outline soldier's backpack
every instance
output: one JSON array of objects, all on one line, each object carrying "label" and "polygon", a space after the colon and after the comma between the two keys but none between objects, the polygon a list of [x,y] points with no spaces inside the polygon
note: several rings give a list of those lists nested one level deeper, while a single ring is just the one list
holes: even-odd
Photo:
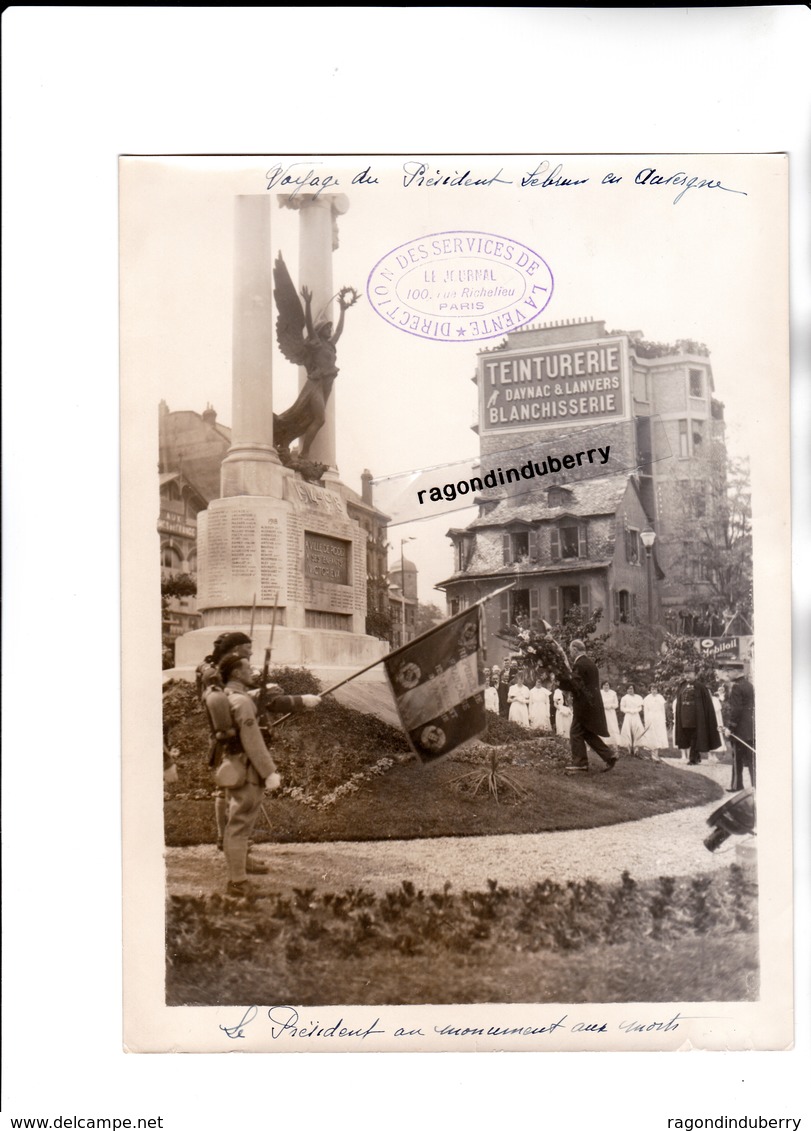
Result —
[{"label": "soldier's backpack", "polygon": [[215,685],[222,686],[218,667],[213,661],[211,657],[207,657],[197,666],[195,674],[195,681],[198,698],[202,704],[205,693],[209,688]]},{"label": "soldier's backpack", "polygon": [[215,781],[219,787],[230,789],[240,788],[245,782],[247,775],[247,758],[243,750],[237,727],[235,726],[228,696],[221,686],[212,685],[204,694],[203,702],[212,732],[212,745],[209,763],[215,770]]}]

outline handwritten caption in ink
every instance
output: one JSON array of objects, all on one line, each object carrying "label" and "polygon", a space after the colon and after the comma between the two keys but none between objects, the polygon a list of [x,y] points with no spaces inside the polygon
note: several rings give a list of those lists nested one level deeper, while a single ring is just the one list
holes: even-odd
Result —
[{"label": "handwritten caption in ink", "polygon": [[[496,171],[467,168],[449,170],[420,159],[410,159],[403,163],[400,184],[405,190],[468,189],[488,189],[494,186],[517,186],[523,189],[576,189],[586,185],[601,186],[628,184],[649,188],[673,186],[679,189],[672,201],[674,205],[679,203],[691,189],[718,190],[743,196],[749,195],[744,190],[724,185],[718,177],[697,175],[683,170],[661,170],[652,165],[639,169],[633,177],[608,171],[600,177],[568,176],[561,161],[553,167],[548,160],[538,159],[532,168],[517,172],[510,177],[501,166]],[[324,171],[322,162],[316,160],[274,164],[265,174],[266,190],[284,189],[294,196],[302,192],[318,196],[327,189],[378,185],[387,179],[385,174],[375,172],[370,164],[357,171],[347,174]]]},{"label": "handwritten caption in ink", "polygon": [[[633,1018],[613,1024],[603,1020],[570,1020],[568,1013],[555,1020],[518,1026],[494,1024],[483,1026],[453,1024],[452,1020],[441,1025],[408,1028],[404,1026],[388,1030],[382,1027],[380,1016],[360,1025],[346,1023],[342,1015],[324,1025],[318,1020],[302,1019],[295,1007],[282,1005],[263,1007],[251,1005],[235,1024],[217,1026],[229,1040],[246,1039],[246,1031],[259,1017],[268,1024],[267,1032],[273,1041],[339,1042],[349,1039],[366,1042],[369,1038],[391,1036],[396,1039],[433,1037],[478,1038],[532,1037],[565,1032],[577,1035],[619,1033],[629,1035],[678,1031],[681,1022],[689,1019],[677,1012],[672,1018],[652,1020]],[[257,1035],[262,1029],[261,1023],[250,1035]]]}]

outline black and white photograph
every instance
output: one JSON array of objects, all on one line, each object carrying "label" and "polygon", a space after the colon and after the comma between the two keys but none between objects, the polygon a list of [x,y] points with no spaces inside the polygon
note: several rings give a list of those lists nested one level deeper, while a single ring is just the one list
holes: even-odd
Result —
[{"label": "black and white photograph", "polygon": [[[600,1032],[604,1048],[780,1044],[790,983],[763,910],[761,877],[769,875],[770,900],[790,914],[790,876],[783,850],[790,808],[789,763],[768,686],[789,673],[789,654],[770,651],[764,680],[755,626],[789,615],[775,587],[788,570],[786,464],[778,449],[787,424],[786,161],[782,155],[537,155],[121,158],[122,391],[125,498],[133,483],[127,448],[137,460],[138,519],[150,516],[151,561],[137,552],[138,578],[151,580],[151,604],[126,604],[156,663],[142,684],[161,716],[162,771],[156,762],[127,884],[165,902],[165,968],[151,970],[167,1020],[206,1007],[213,1021],[189,1046],[226,1050],[235,1038],[269,1049],[316,1047],[343,1038],[360,1048],[580,1048]],[[773,437],[769,482],[753,480],[751,452]],[[729,1021],[693,1019],[695,1003],[727,1003]],[[144,732],[127,733],[124,753],[142,772]],[[162,846],[152,874],[141,868],[145,830]],[[352,1007],[352,1018],[336,1028],[323,1021],[325,1007]],[[759,395],[767,353],[772,377],[768,404]],[[766,744],[767,778],[758,782],[757,746]],[[140,986],[130,1006],[135,1024],[145,1002]],[[142,1028],[144,1049],[163,1047]],[[769,590],[756,573],[769,560]]]},{"label": "black and white photograph", "polygon": [[213,1131],[229,1126],[485,1128],[518,1122],[583,1131],[802,1131],[808,1121],[810,814],[808,573],[811,402],[807,7],[724,8],[11,8],[3,10],[3,1065],[0,1125],[76,1131]]}]

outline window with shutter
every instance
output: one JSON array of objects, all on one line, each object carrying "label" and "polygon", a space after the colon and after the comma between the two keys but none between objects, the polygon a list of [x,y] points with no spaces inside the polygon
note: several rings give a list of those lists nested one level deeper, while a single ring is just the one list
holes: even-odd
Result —
[{"label": "window with shutter", "polygon": [[590,588],[588,584],[580,585],[580,605],[586,617],[591,616],[591,611]]},{"label": "window with shutter", "polygon": [[613,608],[613,619],[615,624],[620,623],[620,607],[619,594],[616,590],[612,590]]},{"label": "window with shutter", "polygon": [[559,532],[556,526],[552,526],[550,531],[551,547],[551,556],[554,561],[561,557],[560,542]]},{"label": "window with shutter", "polygon": [[530,560],[535,561],[539,560],[540,556],[540,544],[538,531],[532,529],[529,533],[529,556]]},{"label": "window with shutter", "polygon": [[509,630],[510,626],[510,592],[501,593],[499,600],[500,604],[499,615],[500,632],[505,632]]},{"label": "window with shutter", "polygon": [[619,609],[618,619],[619,623],[629,623],[631,614],[631,598],[629,592],[623,589],[618,592],[618,611]]},{"label": "window with shutter", "polygon": [[511,536],[507,533],[502,533],[502,540],[503,560],[504,564],[511,564],[512,560],[512,553]]},{"label": "window with shutter", "polygon": [[632,564],[638,564],[640,559],[639,550],[639,536],[637,528],[628,527],[625,534],[626,556],[626,560]]},{"label": "window with shutter", "polygon": [[540,627],[541,613],[540,588],[536,587],[531,587],[529,590],[530,604],[530,623],[532,627]]},{"label": "window with shutter", "polygon": [[577,523],[567,522],[560,524],[558,530],[560,550],[560,555],[564,558],[577,558],[579,551],[579,529]]},{"label": "window with shutter", "polygon": [[588,549],[587,524],[580,524],[578,528],[578,537],[579,541],[578,550],[578,556],[581,558],[588,558]]},{"label": "window with shutter", "polygon": [[550,615],[549,620],[552,625],[559,623],[560,619],[559,608],[560,610],[560,589],[556,586],[552,586],[549,591],[549,607]]}]

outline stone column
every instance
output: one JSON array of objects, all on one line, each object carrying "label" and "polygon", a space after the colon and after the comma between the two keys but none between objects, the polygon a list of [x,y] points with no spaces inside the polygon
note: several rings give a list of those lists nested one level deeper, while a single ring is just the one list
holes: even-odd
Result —
[{"label": "stone column", "polygon": [[273,443],[272,351],[274,331],[273,292],[270,237],[270,201],[265,194],[235,197],[234,277],[232,349],[232,429],[231,446],[221,468],[221,496],[281,496],[281,465]]},{"label": "stone column", "polygon": [[[298,194],[292,195],[279,195],[280,205],[299,211],[299,287],[306,286],[313,292],[312,313],[314,325],[323,320],[331,320],[336,323],[333,311],[334,290],[332,264],[332,253],[338,246],[338,233],[337,218],[347,212],[350,200],[343,194]],[[336,394],[341,378],[339,374],[326,405],[326,421],[311,445],[309,459],[323,463],[329,467],[324,479],[337,479],[336,447]],[[300,389],[306,381],[306,371],[301,367],[299,378]],[[341,346],[339,341],[337,359],[340,370]]]}]

